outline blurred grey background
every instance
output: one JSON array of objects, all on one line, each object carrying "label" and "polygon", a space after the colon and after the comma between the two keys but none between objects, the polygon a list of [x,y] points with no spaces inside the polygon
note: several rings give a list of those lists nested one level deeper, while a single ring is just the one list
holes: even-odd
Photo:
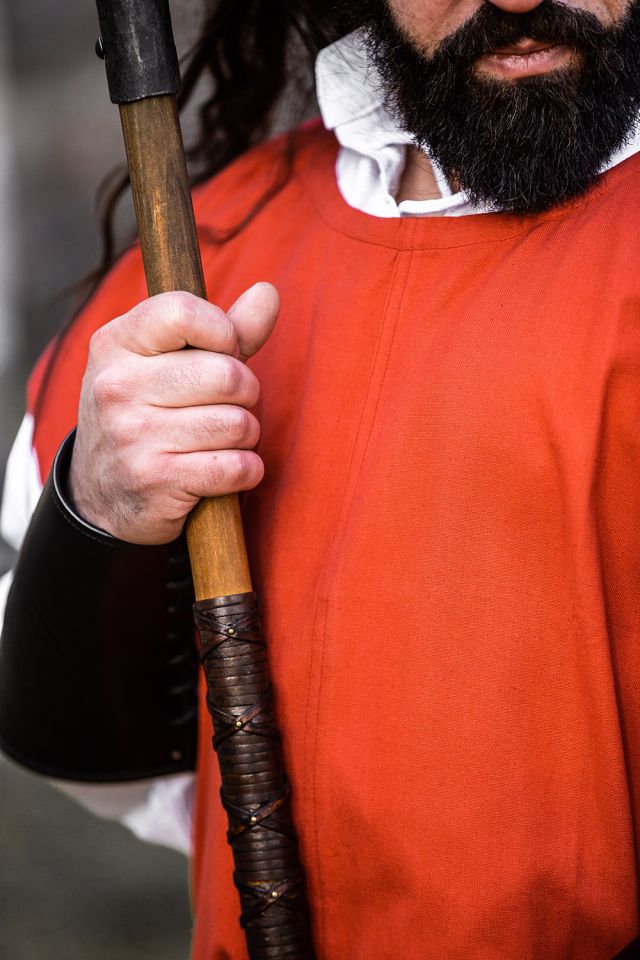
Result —
[{"label": "blurred grey background", "polygon": [[[34,361],[73,307],[73,296],[63,293],[95,265],[100,251],[94,198],[99,181],[123,158],[117,110],[108,102],[103,67],[93,52],[98,22],[92,0],[0,0],[0,478],[24,408],[24,383]],[[177,960],[188,957],[190,925],[186,860],[175,853],[138,842],[121,827],[95,819],[40,780],[0,760],[0,955],[6,960],[145,960]],[[173,0],[178,49],[182,54],[192,41],[200,20],[200,0]],[[13,559],[7,546],[0,543],[0,572],[8,569]]]}]

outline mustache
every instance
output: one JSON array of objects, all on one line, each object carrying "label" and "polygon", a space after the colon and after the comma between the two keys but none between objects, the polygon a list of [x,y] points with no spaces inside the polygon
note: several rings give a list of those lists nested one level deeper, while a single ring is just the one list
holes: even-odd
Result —
[{"label": "mustache", "polygon": [[440,44],[434,56],[446,61],[471,61],[502,47],[512,45],[526,39],[543,43],[567,45],[584,54],[589,54],[600,49],[604,40],[610,36],[613,28],[605,28],[594,15],[585,11],[570,9],[554,0],[543,0],[542,4],[529,12],[516,14],[503,11],[489,3],[483,4],[475,14],[454,33]]}]

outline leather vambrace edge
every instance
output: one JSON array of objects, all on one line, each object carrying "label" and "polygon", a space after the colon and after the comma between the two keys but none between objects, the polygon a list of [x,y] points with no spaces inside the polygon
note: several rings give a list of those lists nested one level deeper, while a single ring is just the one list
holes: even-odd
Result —
[{"label": "leather vambrace edge", "polygon": [[64,493],[75,433],[70,435],[62,445],[33,517],[20,554],[9,593],[0,648],[0,749],[23,766],[55,778],[88,782],[121,782],[192,770],[195,766],[198,663],[191,618],[193,591],[184,539],[164,546],[140,546],[120,541],[82,521],[72,510]]}]

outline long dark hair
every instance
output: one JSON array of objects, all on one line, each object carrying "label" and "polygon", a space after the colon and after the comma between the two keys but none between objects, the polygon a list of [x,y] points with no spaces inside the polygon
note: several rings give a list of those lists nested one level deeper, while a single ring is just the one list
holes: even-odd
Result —
[{"label": "long dark hair", "polygon": [[[198,91],[208,85],[207,93],[198,108],[195,136],[186,147],[193,187],[212,177],[248,149],[267,138],[278,127],[294,126],[313,109],[313,67],[318,51],[356,26],[359,19],[338,0],[206,0],[207,10],[199,38],[182,64],[182,89],[178,99],[181,114],[190,109]],[[100,190],[100,216],[102,248],[101,261],[80,287],[80,304],[57,336],[37,397],[35,415],[37,420],[53,367],[76,317],[93,294],[121,251],[114,226],[116,208],[130,186],[126,170],[120,169],[111,174]],[[237,234],[266,202],[285,185],[290,172],[291,151],[284,149],[280,171],[258,205],[226,234],[209,238],[220,243]],[[360,14],[366,0],[360,0]]]},{"label": "long dark hair", "polygon": [[[200,37],[182,64],[183,85],[178,101],[181,113],[190,109],[197,90],[207,83],[210,91],[198,108],[195,138],[186,146],[193,187],[209,179],[252,146],[264,140],[278,127],[294,126],[314,108],[313,67],[318,51],[355,26],[358,18],[340,8],[344,4],[315,0],[208,0],[208,8]],[[103,276],[112,264],[117,252],[114,227],[114,212],[130,184],[126,172],[121,170],[111,175],[103,186],[101,208],[102,259],[91,279],[95,282]],[[283,155],[283,169],[260,206],[287,181],[287,157]],[[244,221],[230,233],[235,234],[244,225]]]}]

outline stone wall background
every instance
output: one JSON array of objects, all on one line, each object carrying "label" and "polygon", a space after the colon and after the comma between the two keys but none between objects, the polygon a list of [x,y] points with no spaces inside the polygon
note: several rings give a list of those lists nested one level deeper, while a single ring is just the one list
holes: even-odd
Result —
[{"label": "stone wall background", "polygon": [[[99,181],[123,157],[117,109],[108,102],[103,64],[93,54],[98,22],[92,0],[0,0],[0,481],[10,446],[23,413],[24,382],[35,359],[69,313],[74,298],[63,292],[96,264],[99,247],[94,197]],[[190,924],[186,860],[172,852],[138,843],[122,827],[93,818],[44,782],[0,760],[0,955],[8,960],[152,960],[187,958]],[[178,50],[186,50],[199,20],[199,0],[173,0]],[[6,545],[0,545],[0,572],[11,564],[12,556]]]}]

